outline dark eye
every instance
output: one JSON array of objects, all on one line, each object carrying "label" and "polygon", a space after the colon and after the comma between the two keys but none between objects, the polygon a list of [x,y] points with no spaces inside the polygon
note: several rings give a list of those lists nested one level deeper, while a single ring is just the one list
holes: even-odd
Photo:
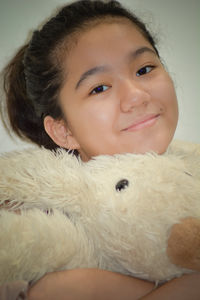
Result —
[{"label": "dark eye", "polygon": [[115,188],[117,191],[121,191],[121,190],[126,188],[127,186],[128,188],[129,182],[127,179],[123,179],[121,180],[116,184]]},{"label": "dark eye", "polygon": [[150,72],[151,72],[154,67],[152,66],[146,66],[142,68],[137,71],[136,76],[138,76],[138,77],[146,74]]},{"label": "dark eye", "polygon": [[91,91],[90,94],[92,95],[101,93],[107,90],[109,87],[105,85],[100,85],[98,86]]}]

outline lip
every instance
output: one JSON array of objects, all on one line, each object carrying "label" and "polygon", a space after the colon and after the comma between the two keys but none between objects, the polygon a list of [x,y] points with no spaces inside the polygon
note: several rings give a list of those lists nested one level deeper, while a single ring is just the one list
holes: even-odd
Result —
[{"label": "lip", "polygon": [[160,114],[149,114],[151,115],[146,115],[137,119],[136,120],[136,121],[126,128],[122,130],[124,131],[134,131],[139,130],[143,128],[149,127],[154,125],[160,116]]}]

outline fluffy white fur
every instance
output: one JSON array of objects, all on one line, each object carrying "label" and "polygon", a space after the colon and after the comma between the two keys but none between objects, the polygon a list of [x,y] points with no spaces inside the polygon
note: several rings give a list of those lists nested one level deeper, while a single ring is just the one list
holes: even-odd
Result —
[{"label": "fluffy white fur", "polygon": [[[65,269],[88,267],[100,268],[131,275],[154,281],[160,281],[169,279],[191,271],[178,267],[171,263],[166,253],[167,242],[172,225],[189,216],[200,218],[200,151],[198,146],[179,143],[171,147],[165,155],[157,155],[152,153],[144,155],[127,154],[111,156],[100,156],[85,164],[62,150],[56,154],[44,149],[34,149],[11,153],[0,157],[0,203],[3,207],[8,199],[12,207],[8,210],[1,207],[0,214],[0,282],[21,279],[35,281],[48,272]],[[116,191],[116,184],[123,179],[128,180],[128,186],[120,191]],[[20,209],[20,214],[13,212],[16,208]]]}]

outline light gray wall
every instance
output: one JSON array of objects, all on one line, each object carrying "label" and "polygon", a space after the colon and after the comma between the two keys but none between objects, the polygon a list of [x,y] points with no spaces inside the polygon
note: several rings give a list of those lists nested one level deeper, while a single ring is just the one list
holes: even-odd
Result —
[{"label": "light gray wall", "polygon": [[[199,72],[200,68],[200,20],[200,0],[125,0],[122,3],[129,8],[134,9],[137,15],[150,24],[150,29],[155,33],[159,40],[158,44],[161,56],[164,60],[170,73],[174,80],[179,101],[180,118],[175,137],[181,139],[187,140],[195,142],[200,142],[200,80]],[[18,47],[25,43],[28,34],[49,16],[55,8],[68,2],[63,0],[0,0],[0,70],[4,66],[14,53]],[[17,139],[12,140],[3,128],[2,124],[0,124],[0,153],[29,146],[29,144],[23,143]]]}]

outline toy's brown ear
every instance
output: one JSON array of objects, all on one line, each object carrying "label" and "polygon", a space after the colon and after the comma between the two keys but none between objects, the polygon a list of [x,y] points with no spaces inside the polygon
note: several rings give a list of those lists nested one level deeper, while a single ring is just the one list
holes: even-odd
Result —
[{"label": "toy's brown ear", "polygon": [[180,223],[174,225],[171,231],[168,243],[167,253],[169,258],[172,263],[181,267],[193,270],[200,271],[200,220],[195,218],[186,218]]},{"label": "toy's brown ear", "polygon": [[84,177],[81,172],[81,162],[74,156],[70,155],[64,150],[60,150],[56,153],[45,149],[33,149],[31,150],[26,150],[19,152],[13,152],[7,155],[0,156],[0,204],[3,204],[7,200],[9,200],[11,204],[19,204],[24,207],[31,208],[35,207],[43,209],[45,207],[51,208],[56,207],[58,208],[64,200],[77,196],[78,189],[82,187],[81,185],[84,181]]}]

